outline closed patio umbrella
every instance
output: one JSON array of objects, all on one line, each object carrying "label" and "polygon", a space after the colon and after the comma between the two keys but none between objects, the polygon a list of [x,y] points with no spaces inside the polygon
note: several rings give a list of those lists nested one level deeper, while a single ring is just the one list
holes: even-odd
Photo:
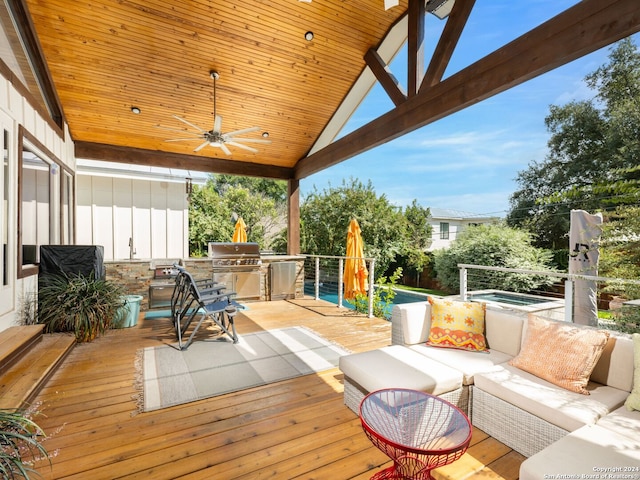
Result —
[{"label": "closed patio umbrella", "polygon": [[241,217],[239,217],[235,225],[232,241],[235,243],[243,243],[247,241],[246,225]]},{"label": "closed patio umbrella", "polygon": [[345,263],[343,284],[344,282],[344,298],[350,300],[355,299],[356,295],[366,293],[368,272],[364,258],[364,250],[360,227],[356,219],[352,219],[348,228],[346,253],[347,259]]}]

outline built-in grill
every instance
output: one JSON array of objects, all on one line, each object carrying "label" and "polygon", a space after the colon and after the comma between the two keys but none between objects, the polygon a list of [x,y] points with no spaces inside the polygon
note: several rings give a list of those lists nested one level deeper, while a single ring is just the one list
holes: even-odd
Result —
[{"label": "built-in grill", "polygon": [[208,246],[208,255],[212,259],[213,275],[213,280],[224,285],[228,290],[236,293],[236,298],[240,300],[253,299],[260,299],[264,282],[263,279],[264,275],[261,271],[262,260],[261,260],[259,247],[257,243],[235,243],[211,242]]},{"label": "built-in grill", "polygon": [[149,286],[149,308],[165,308],[171,306],[171,298],[175,284],[175,278],[179,271],[171,265],[156,265],[152,267],[154,272],[152,282]]},{"label": "built-in grill", "polygon": [[208,255],[213,261],[213,266],[223,266],[228,267],[232,266],[253,267],[259,267],[261,263],[259,247],[257,243],[232,243],[210,242],[208,246]]}]

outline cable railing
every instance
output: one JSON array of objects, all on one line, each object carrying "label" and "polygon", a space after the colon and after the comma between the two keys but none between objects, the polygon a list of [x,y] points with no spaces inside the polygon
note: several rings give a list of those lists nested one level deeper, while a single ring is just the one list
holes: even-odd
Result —
[{"label": "cable railing", "polygon": [[[553,271],[544,271],[465,264],[458,264],[460,279],[459,296],[461,300],[490,298],[497,293],[496,302],[500,304],[500,293],[509,294],[502,297],[508,303],[510,294],[517,306],[518,299],[532,311],[537,309],[545,311],[553,319],[574,322],[577,315],[585,315],[585,311],[576,305],[576,295],[585,288],[589,289],[598,310],[615,311],[626,305],[640,304],[632,298],[624,298],[616,294],[615,291],[628,290],[630,286],[636,291],[640,291],[640,280],[586,275]],[[534,288],[529,287],[536,284]]]},{"label": "cable railing", "polygon": [[[305,255],[305,295],[313,296],[317,300],[321,299],[329,301],[336,304],[340,308],[344,306],[344,273],[345,261],[351,259],[359,260],[361,257],[328,256],[324,255]],[[375,258],[362,258],[365,262],[368,272],[368,287],[366,293],[368,301],[368,318],[373,317],[375,262]]]}]

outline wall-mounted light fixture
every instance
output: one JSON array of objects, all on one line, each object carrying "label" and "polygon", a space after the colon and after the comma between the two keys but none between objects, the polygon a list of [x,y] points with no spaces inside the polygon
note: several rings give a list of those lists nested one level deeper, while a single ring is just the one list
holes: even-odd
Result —
[{"label": "wall-mounted light fixture", "polygon": [[185,180],[185,192],[187,196],[188,199],[190,200],[193,190],[192,179],[189,177],[188,176]]},{"label": "wall-mounted light fixture", "polygon": [[456,0],[428,0],[425,6],[427,12],[431,13],[437,17],[442,20],[450,14],[454,4]]},{"label": "wall-mounted light fixture", "polygon": [[304,36],[304,38],[308,41],[309,41],[313,40],[314,36],[314,33],[311,31],[307,31]]},{"label": "wall-mounted light fixture", "polygon": [[137,115],[141,113],[141,111],[139,107],[133,106],[131,108],[131,112]]}]

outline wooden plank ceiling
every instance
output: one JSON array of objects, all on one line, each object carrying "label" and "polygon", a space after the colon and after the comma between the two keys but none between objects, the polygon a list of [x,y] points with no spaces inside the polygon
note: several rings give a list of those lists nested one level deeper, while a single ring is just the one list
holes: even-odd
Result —
[{"label": "wooden plank ceiling", "polygon": [[[640,3],[636,0],[586,0],[499,50],[445,80],[441,77],[474,2],[456,2],[432,61],[423,77],[422,38],[424,6],[413,0],[409,21],[409,92],[399,92],[375,51],[387,33],[407,13],[409,0],[400,0],[399,6],[384,10],[384,0],[228,0],[22,0],[27,6],[79,157],[289,179],[304,177],[481,100],[640,30]],[[397,107],[353,133],[310,155],[310,150],[368,64]],[[268,132],[271,145],[251,144],[260,150],[257,154],[233,146],[229,157],[219,148],[208,146],[194,153],[201,141],[165,142],[183,134],[161,128],[184,129],[188,127],[173,117],[174,113],[207,130],[213,127],[213,82],[208,72],[218,70],[216,112],[223,117],[222,132],[257,126],[261,129],[243,136],[260,139],[262,132]],[[138,116],[130,112],[133,105],[142,111]],[[310,42],[304,36],[309,30],[315,35]]]},{"label": "wooden plank ceiling", "polygon": [[[306,154],[365,66],[364,56],[369,48],[377,46],[389,28],[406,10],[406,2],[385,12],[383,0],[325,0],[308,3],[295,0],[253,0],[231,1],[195,0],[103,0],[78,2],[74,0],[27,0],[27,5],[73,138],[80,144],[84,142],[202,157],[203,164],[210,157],[289,168]],[[250,145],[259,148],[258,155],[232,146],[229,157],[219,148],[207,147],[196,153],[193,149],[203,141],[165,142],[170,138],[185,136],[158,126],[180,130],[188,127],[171,116],[176,114],[208,131],[213,125],[213,84],[209,71],[217,70],[221,77],[216,81],[217,113],[223,117],[222,132],[257,126],[262,130],[243,136],[260,139],[262,132],[269,132],[270,145]],[[132,105],[141,109],[140,115],[131,114]],[[304,39],[307,31],[313,31],[313,41]]]}]

